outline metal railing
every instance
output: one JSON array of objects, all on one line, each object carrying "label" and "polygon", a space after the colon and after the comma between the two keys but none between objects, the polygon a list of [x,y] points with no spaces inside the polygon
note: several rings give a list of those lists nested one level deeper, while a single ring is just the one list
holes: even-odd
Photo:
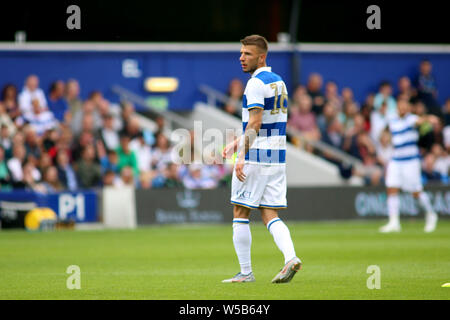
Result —
[{"label": "metal railing", "polygon": [[149,107],[145,99],[137,94],[129,90],[118,85],[114,85],[111,89],[114,93],[120,96],[121,100],[125,100],[144,108],[147,111],[157,116],[161,116],[168,122],[171,128],[178,127],[189,129],[192,129],[193,127],[192,123],[181,116],[173,112],[166,110],[162,111]]},{"label": "metal railing", "polygon": [[[360,167],[364,166],[361,160],[352,156],[341,150],[322,141],[308,139],[306,136],[299,131],[291,127],[287,127],[286,131],[290,135],[299,139],[303,142],[310,145],[315,149],[322,153],[330,155],[340,162],[345,165],[351,165],[356,167]],[[207,85],[199,85],[199,91],[207,96],[207,101],[208,105],[212,106],[217,107],[217,101],[226,104],[229,99],[225,94]]]}]

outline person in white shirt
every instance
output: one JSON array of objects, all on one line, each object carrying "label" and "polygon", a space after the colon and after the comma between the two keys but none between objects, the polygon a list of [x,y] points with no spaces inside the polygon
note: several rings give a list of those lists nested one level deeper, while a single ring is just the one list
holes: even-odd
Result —
[{"label": "person in white shirt", "polygon": [[47,101],[43,90],[39,88],[39,78],[35,75],[29,75],[26,80],[24,87],[18,98],[19,102],[19,108],[23,116],[28,113],[32,112],[32,101],[36,98],[39,102],[39,104],[42,108],[47,109]]},{"label": "person in white shirt", "polygon": [[393,152],[393,147],[391,143],[391,136],[389,132],[390,131],[385,130],[380,133],[379,139],[376,145],[376,149],[377,159],[380,164],[382,164],[383,168],[386,169],[388,163],[392,156]]},{"label": "person in white shirt", "polygon": [[12,180],[17,183],[18,182],[22,181],[23,177],[23,164],[25,160],[26,154],[26,150],[24,145],[22,144],[14,144],[13,149],[13,157],[7,161],[7,166],[11,174]]},{"label": "person in white shirt", "polygon": [[104,116],[103,121],[103,127],[100,131],[100,135],[102,140],[104,143],[105,147],[109,150],[114,150],[118,148],[120,144],[120,140],[118,132],[114,127],[114,120],[113,116],[114,115],[108,114]]},{"label": "person in white shirt", "polygon": [[31,111],[16,119],[16,124],[21,127],[28,123],[34,129],[38,136],[42,136],[46,131],[55,128],[58,124],[58,122],[54,116],[52,112],[45,109],[40,105],[38,99],[32,99],[32,107]]},{"label": "person in white shirt", "polygon": [[372,141],[377,142],[379,141],[381,132],[387,128],[389,118],[387,114],[387,103],[383,102],[379,108],[373,111],[372,112],[370,118],[370,136],[372,140]]},{"label": "person in white shirt", "polygon": [[130,149],[134,151],[137,157],[138,167],[140,172],[150,172],[152,163],[152,151],[150,146],[145,142],[143,132],[140,132],[130,143]]}]

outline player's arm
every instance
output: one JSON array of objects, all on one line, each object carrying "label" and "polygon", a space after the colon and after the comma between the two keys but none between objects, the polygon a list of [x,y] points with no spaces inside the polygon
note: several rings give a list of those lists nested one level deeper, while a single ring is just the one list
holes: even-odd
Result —
[{"label": "player's arm", "polygon": [[434,126],[435,125],[437,125],[440,121],[440,120],[437,116],[433,115],[423,115],[418,118],[415,123],[415,126],[418,127],[427,122]]},{"label": "player's arm", "polygon": [[249,151],[256,138],[261,127],[264,109],[264,96],[265,98],[264,83],[259,79],[255,78],[251,78],[248,83],[246,89],[247,105],[246,107],[249,113],[249,117],[245,131],[242,136],[242,140],[241,142],[243,145],[239,152],[235,168],[237,178],[241,181],[245,181],[245,175],[243,171],[245,160],[245,156]]},{"label": "player's arm", "polygon": [[238,146],[242,137],[243,136],[240,136],[233,141],[227,145],[225,147],[222,152],[222,156],[227,159],[231,158],[233,154],[237,151]]},{"label": "player's arm", "polygon": [[243,136],[244,142],[244,146],[241,150],[240,155],[239,153],[239,158],[244,159],[246,154],[247,154],[257,136],[262,124],[262,118],[264,109],[260,107],[256,107],[249,110],[249,121]]},{"label": "player's arm", "polygon": [[243,182],[246,177],[243,170],[245,161],[245,156],[248,152],[253,144],[256,138],[261,127],[262,122],[262,118],[264,109],[260,107],[253,107],[249,112],[249,120],[246,129],[242,138],[244,144],[239,153],[235,167],[236,176],[239,180]]}]

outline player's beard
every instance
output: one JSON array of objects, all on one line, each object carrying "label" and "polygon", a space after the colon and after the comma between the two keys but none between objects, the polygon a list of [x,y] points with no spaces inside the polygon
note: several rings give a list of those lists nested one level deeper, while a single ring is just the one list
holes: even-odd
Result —
[{"label": "player's beard", "polygon": [[252,74],[257,70],[257,65],[255,65],[253,66],[246,71],[244,72]]}]

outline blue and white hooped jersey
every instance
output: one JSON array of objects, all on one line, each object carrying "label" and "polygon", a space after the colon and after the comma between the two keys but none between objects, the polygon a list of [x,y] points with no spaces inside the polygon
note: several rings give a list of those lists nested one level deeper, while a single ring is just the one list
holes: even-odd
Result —
[{"label": "blue and white hooped jersey", "polygon": [[416,128],[416,123],[419,117],[416,115],[409,113],[402,117],[397,116],[392,118],[389,122],[389,129],[391,133],[392,137],[392,142],[394,149],[392,157],[392,160],[399,161],[405,161],[415,159],[419,159],[420,155],[418,146],[419,134]]},{"label": "blue and white hooped jersey", "polygon": [[[263,109],[262,125],[256,138],[245,158],[246,163],[284,165],[286,161],[286,130],[288,99],[286,85],[280,76],[272,72],[270,67],[263,67],[256,70],[247,84],[244,92],[242,112],[243,132],[245,132],[249,119],[249,110],[256,108]],[[243,138],[240,145],[243,146]]]}]

